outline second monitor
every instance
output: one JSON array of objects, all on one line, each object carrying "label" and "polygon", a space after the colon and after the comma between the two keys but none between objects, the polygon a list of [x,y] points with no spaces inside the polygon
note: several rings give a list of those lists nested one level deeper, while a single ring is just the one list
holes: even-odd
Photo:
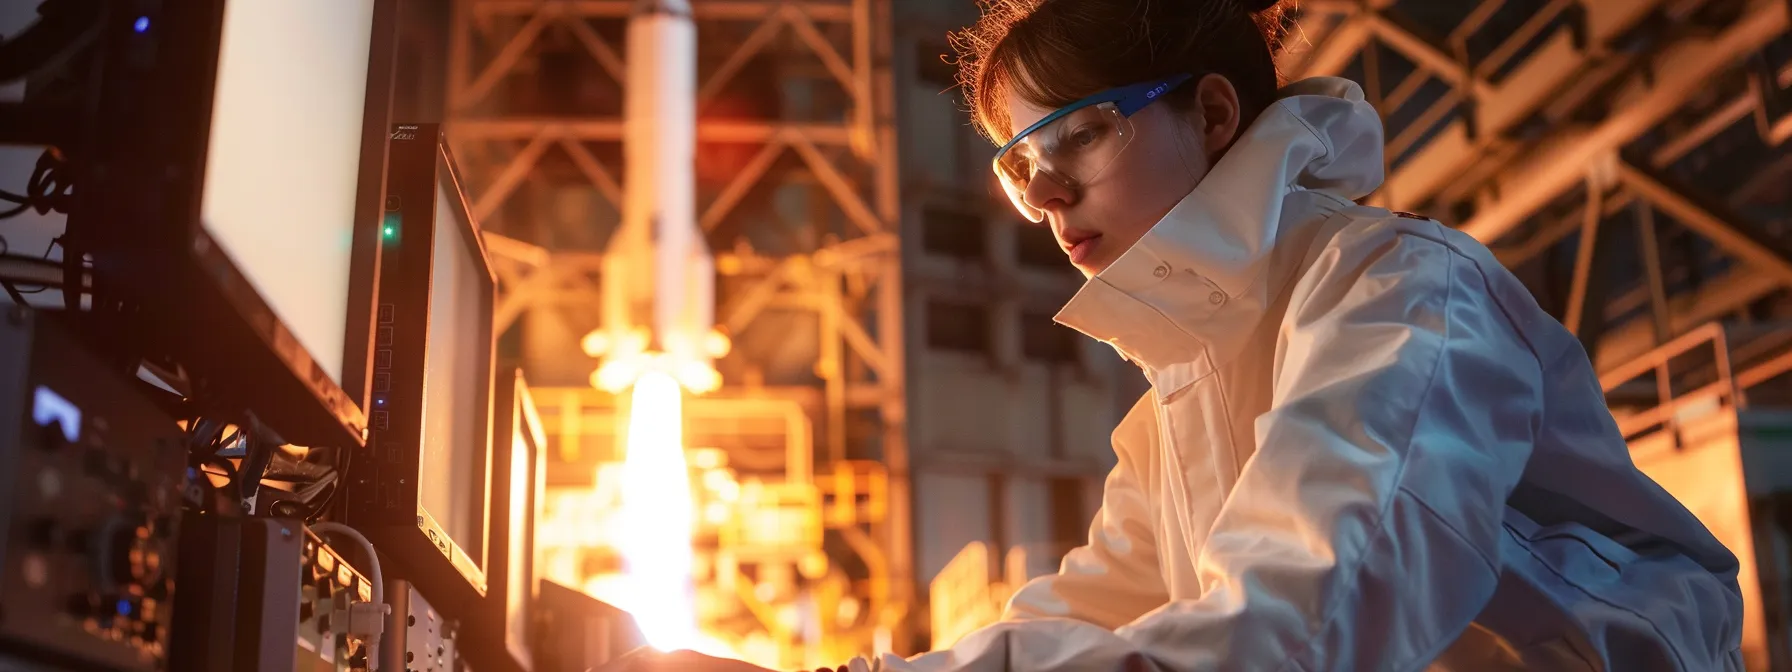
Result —
[{"label": "second monitor", "polygon": [[457,170],[436,124],[406,124],[393,127],[389,152],[386,216],[381,225],[382,250],[369,413],[369,446],[352,470],[352,493],[345,501],[345,520],[368,534],[375,545],[402,565],[396,576],[410,580],[441,611],[455,617],[482,601],[487,591],[493,372],[495,279],[465,199]]}]

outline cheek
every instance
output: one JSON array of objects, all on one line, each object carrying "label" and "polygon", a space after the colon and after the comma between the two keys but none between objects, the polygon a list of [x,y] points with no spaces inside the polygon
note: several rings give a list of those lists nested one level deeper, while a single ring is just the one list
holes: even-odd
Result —
[{"label": "cheek", "polygon": [[1200,152],[1187,152],[1174,143],[1157,143],[1138,141],[1129,146],[1104,173],[1104,177],[1085,192],[1085,203],[1098,211],[1104,233],[1134,240],[1141,236],[1192,191],[1207,170]]}]

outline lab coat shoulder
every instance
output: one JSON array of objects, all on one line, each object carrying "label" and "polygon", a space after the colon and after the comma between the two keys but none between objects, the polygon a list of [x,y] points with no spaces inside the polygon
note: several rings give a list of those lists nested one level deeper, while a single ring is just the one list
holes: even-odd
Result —
[{"label": "lab coat shoulder", "polygon": [[[1394,276],[1402,296],[1445,295],[1454,290],[1453,301],[1461,307],[1482,309],[1505,325],[1503,331],[1535,361],[1547,364],[1563,356],[1578,354],[1579,343],[1552,317],[1538,307],[1532,294],[1478,241],[1464,233],[1418,215],[1360,206],[1343,209],[1329,227],[1333,231],[1313,245],[1299,283],[1295,286],[1288,316],[1297,315],[1303,306],[1310,310],[1346,289],[1356,289],[1359,296],[1388,284],[1353,287],[1353,272]],[[1448,257],[1448,267],[1434,263]]]},{"label": "lab coat shoulder", "polygon": [[[1342,212],[1308,251],[1306,263],[1291,289],[1281,326],[1276,357],[1277,400],[1287,400],[1292,382],[1331,365],[1375,373],[1382,385],[1404,386],[1417,393],[1451,381],[1438,378],[1450,361],[1498,349],[1510,369],[1528,384],[1506,392],[1537,401],[1543,392],[1534,383],[1544,364],[1561,355],[1561,349],[1578,344],[1571,339],[1540,341],[1527,324],[1541,314],[1531,297],[1479,242],[1437,222],[1375,208],[1355,207]],[[1379,344],[1396,349],[1402,358],[1390,361],[1335,356],[1354,348]]]},{"label": "lab coat shoulder", "polygon": [[1398,669],[1435,656],[1469,625],[1496,585],[1503,501],[1523,472],[1539,414],[1542,378],[1536,355],[1494,298],[1487,269],[1440,225],[1362,210],[1343,219],[1309,251],[1309,262],[1296,281],[1277,334],[1272,407],[1255,420],[1257,451],[1245,466],[1197,560],[1203,599],[1170,606],[1121,631],[1147,652],[1179,649],[1190,670],[1222,659],[1256,669]]},{"label": "lab coat shoulder", "polygon": [[[1371,208],[1355,208],[1335,234],[1319,243],[1292,290],[1277,341],[1272,409],[1258,420],[1259,449],[1277,444],[1270,436],[1278,422],[1307,417],[1390,446],[1402,446],[1397,489],[1442,509],[1465,505],[1484,506],[1496,520],[1507,492],[1520,480],[1543,419],[1547,366],[1577,341],[1541,338],[1525,324],[1541,313],[1530,296],[1478,242],[1437,222]],[[1464,491],[1453,477],[1482,478],[1489,491]],[[1414,479],[1414,472],[1442,466],[1450,471]],[[1482,439],[1481,445],[1445,439],[1449,436]],[[1490,537],[1475,544],[1487,551],[1498,543]],[[1414,464],[1414,456],[1447,457]]]}]

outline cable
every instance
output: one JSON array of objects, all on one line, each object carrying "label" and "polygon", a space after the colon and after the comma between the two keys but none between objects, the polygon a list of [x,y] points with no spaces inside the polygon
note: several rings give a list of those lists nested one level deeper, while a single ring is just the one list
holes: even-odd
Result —
[{"label": "cable", "polygon": [[334,478],[330,484],[330,489],[313,508],[311,512],[306,516],[307,522],[314,520],[328,511],[343,488],[341,484],[347,477],[349,468],[352,464],[353,451],[345,449],[336,449],[340,451],[337,457]]},{"label": "cable", "polygon": [[339,534],[355,542],[361,551],[368,559],[368,569],[369,579],[373,585],[373,603],[385,604],[383,575],[377,555],[371,542],[357,530],[344,524],[335,522],[322,522],[311,526],[312,531],[318,535]]},{"label": "cable", "polygon": [[[0,286],[3,286],[10,298],[20,307],[26,307],[30,305],[17,287],[8,279],[0,278]],[[4,237],[0,235],[0,257],[5,257],[11,248]],[[1,192],[0,196],[5,196]]]},{"label": "cable", "polygon": [[[210,512],[230,516],[246,515],[240,495],[241,470],[229,459],[218,455],[225,440],[234,440],[238,435],[234,430],[228,438],[224,432],[229,423],[218,419],[201,415],[193,417],[189,424],[188,437],[189,466],[200,471],[199,483],[208,496],[205,501],[206,507]],[[213,485],[207,475],[206,466],[215,469],[217,474],[225,477],[225,485],[221,487]]]},{"label": "cable", "polygon": [[67,175],[68,165],[60,150],[53,147],[46,149],[40,154],[23,195],[0,189],[0,200],[16,204],[15,207],[0,212],[0,220],[22,215],[26,210],[35,210],[40,216],[53,211],[66,213],[70,208],[74,185]]},{"label": "cable", "polygon": [[389,608],[385,601],[383,576],[376,551],[370,541],[358,531],[344,524],[333,522],[325,522],[310,526],[311,530],[320,536],[335,533],[353,540],[367,558],[367,572],[373,585],[371,609],[374,613],[356,614],[356,608],[366,603],[351,604],[347,619],[349,633],[363,635],[366,643],[364,649],[368,670],[376,672],[379,668],[379,647],[386,616]]},{"label": "cable", "polygon": [[[61,235],[51,239],[45,250],[39,258],[29,261],[59,268],[61,263],[50,260],[49,256],[60,243]],[[33,283],[29,285],[25,285],[33,288],[20,290],[24,294],[36,294],[53,287],[61,289],[63,285],[55,283],[47,284]],[[22,256],[17,259],[28,259]],[[4,256],[4,252],[0,252],[0,256]]]},{"label": "cable", "polygon": [[3,286],[10,299],[18,306],[31,306],[17,287],[9,280],[0,279],[0,286]]},{"label": "cable", "polygon": [[285,441],[264,425],[253,412],[245,412],[245,428],[238,427],[246,438],[236,485],[239,499],[246,512],[252,512],[260,492],[261,482],[272,459],[272,452]]}]

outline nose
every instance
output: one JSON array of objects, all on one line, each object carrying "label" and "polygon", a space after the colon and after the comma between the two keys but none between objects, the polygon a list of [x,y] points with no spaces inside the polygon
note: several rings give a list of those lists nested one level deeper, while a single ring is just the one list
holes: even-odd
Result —
[{"label": "nose", "polygon": [[1049,173],[1040,170],[1029,182],[1023,196],[1023,201],[1030,207],[1045,213],[1052,213],[1073,205],[1078,197],[1077,191]]}]

